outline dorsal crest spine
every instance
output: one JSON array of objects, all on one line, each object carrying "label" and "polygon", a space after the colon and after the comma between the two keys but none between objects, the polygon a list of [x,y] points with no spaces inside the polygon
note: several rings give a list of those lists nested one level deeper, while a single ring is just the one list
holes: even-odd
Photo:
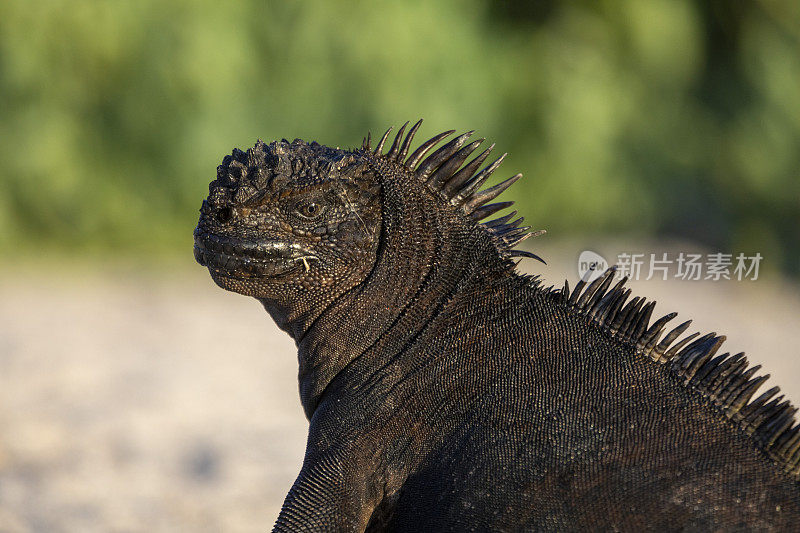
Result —
[{"label": "dorsal crest spine", "polygon": [[550,294],[568,308],[586,317],[616,339],[632,347],[636,353],[660,364],[668,365],[669,372],[686,387],[696,390],[713,404],[728,418],[739,425],[778,466],[794,479],[800,481],[800,425],[795,422],[794,414],[798,410],[779,395],[780,387],[773,387],[751,401],[759,387],[768,379],[770,375],[754,376],[761,366],[749,367],[744,353],[715,355],[726,338],[713,332],[702,336],[696,332],[677,340],[690,326],[691,320],[684,322],[663,335],[667,323],[676,317],[677,313],[670,313],[649,324],[655,304],[637,296],[628,301],[631,291],[624,286],[626,277],[609,289],[617,268],[612,266],[601,276],[589,284],[581,280],[571,292],[567,282],[560,290],[551,290]]},{"label": "dorsal crest spine", "polygon": [[[480,189],[499,166],[507,154],[501,156],[478,172],[480,167],[494,148],[494,144],[465,164],[466,159],[486,140],[481,138],[466,145],[474,131],[468,131],[446,143],[428,155],[431,150],[456,130],[448,130],[437,135],[422,144],[406,158],[412,141],[422,122],[421,118],[412,126],[407,135],[404,135],[408,122],[402,125],[387,153],[382,153],[393,128],[388,128],[371,154],[402,166],[413,174],[432,191],[451,204],[460,208],[462,212],[480,225],[491,237],[501,255],[506,258],[517,257],[529,257],[545,263],[540,257],[528,251],[515,249],[517,245],[529,237],[544,234],[544,230],[530,232],[530,226],[522,226],[523,217],[512,220],[515,213],[481,223],[478,222],[501,210],[511,206],[513,202],[489,203],[521,178],[523,174],[517,174],[490,188]],[[368,154],[371,150],[371,135],[367,134],[362,143],[362,151]]]}]

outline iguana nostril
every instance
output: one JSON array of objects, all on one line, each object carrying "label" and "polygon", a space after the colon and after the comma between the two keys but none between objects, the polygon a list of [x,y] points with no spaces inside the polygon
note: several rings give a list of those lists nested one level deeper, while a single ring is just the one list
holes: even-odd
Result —
[{"label": "iguana nostril", "polygon": [[215,216],[218,222],[223,223],[228,222],[232,217],[232,209],[228,207],[224,207],[217,210]]}]

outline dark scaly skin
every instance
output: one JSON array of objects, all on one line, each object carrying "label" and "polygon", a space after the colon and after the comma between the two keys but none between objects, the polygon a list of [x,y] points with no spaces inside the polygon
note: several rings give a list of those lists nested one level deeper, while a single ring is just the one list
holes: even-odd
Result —
[{"label": "dark scaly skin", "polygon": [[346,151],[298,141],[263,144],[227,157],[210,187],[195,234],[195,256],[222,288],[258,298],[274,319],[298,344],[301,401],[310,423],[305,461],[279,516],[275,531],[344,531],[695,530],[794,530],[800,517],[800,491],[786,464],[768,454],[732,415],[721,411],[721,391],[699,393],[625,339],[567,301],[567,295],[541,288],[535,280],[518,274],[493,235],[397,161],[365,150]]}]

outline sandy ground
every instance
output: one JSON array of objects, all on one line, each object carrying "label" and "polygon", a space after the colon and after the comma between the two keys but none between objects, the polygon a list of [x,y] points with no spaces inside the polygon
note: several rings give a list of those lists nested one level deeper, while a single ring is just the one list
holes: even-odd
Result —
[{"label": "sandy ground", "polygon": [[[201,268],[189,265],[160,276],[125,267],[91,268],[89,275],[38,273],[7,266],[0,282],[0,531],[268,531],[300,466],[304,448],[306,424],[298,399],[294,342],[277,329],[256,301],[217,290]],[[796,285],[776,279],[748,283],[656,281],[634,283],[634,292],[659,299],[658,315],[675,310],[695,319],[694,327],[728,334],[727,350],[748,352],[790,396],[800,401],[800,359],[794,338],[800,324],[800,292]],[[576,279],[574,245],[544,245],[538,249],[551,260],[547,268],[528,261],[523,266],[542,273],[549,284]]]}]

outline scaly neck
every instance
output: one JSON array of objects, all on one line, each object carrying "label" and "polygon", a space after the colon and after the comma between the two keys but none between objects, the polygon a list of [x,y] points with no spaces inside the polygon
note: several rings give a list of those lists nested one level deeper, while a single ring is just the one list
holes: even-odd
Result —
[{"label": "scaly neck", "polygon": [[306,416],[310,419],[322,397],[337,374],[358,359],[369,358],[369,368],[380,368],[398,356],[422,329],[426,327],[458,287],[466,272],[474,272],[476,252],[474,236],[481,232],[450,209],[443,209],[440,200],[415,183],[403,184],[402,177],[384,183],[383,192],[384,205],[380,246],[374,267],[365,280],[332,302],[316,315],[305,314],[283,327],[294,335],[298,345],[300,393]]}]

